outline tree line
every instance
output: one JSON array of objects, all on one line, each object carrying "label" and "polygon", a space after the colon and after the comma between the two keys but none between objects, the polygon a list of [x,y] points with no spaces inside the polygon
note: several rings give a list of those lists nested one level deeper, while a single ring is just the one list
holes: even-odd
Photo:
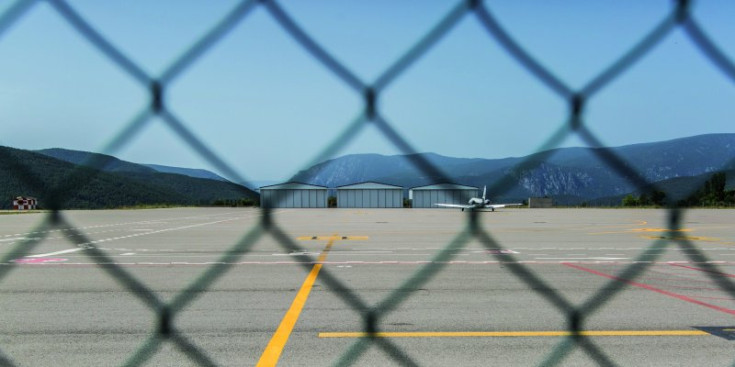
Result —
[{"label": "tree line", "polygon": [[[700,188],[692,193],[684,199],[676,202],[677,206],[686,207],[730,207],[735,206],[735,190],[726,188],[727,176],[725,172],[717,172],[710,177]],[[637,196],[630,194],[626,195],[622,200],[622,205],[626,207],[655,206],[664,206],[669,204],[666,193],[658,190],[654,190],[649,193],[643,193]]]}]

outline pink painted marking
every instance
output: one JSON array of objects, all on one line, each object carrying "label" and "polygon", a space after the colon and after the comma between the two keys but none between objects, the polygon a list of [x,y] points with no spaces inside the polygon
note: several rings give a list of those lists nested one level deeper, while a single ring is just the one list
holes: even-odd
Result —
[{"label": "pink painted marking", "polygon": [[20,258],[22,259],[17,259],[12,261],[19,264],[38,264],[49,263],[62,262],[67,261],[67,259],[61,258]]},{"label": "pink painted marking", "polygon": [[607,278],[615,280],[634,286],[672,297],[681,300],[699,305],[725,313],[735,315],[735,310],[722,307],[703,302],[687,296],[653,287],[648,285],[621,278],[616,276],[604,273],[591,269],[569,263],[562,263],[563,265],[590,273]]}]

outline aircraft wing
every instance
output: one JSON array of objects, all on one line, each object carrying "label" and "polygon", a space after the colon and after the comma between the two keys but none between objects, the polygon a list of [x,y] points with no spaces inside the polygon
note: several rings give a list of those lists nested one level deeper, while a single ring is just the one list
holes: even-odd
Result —
[{"label": "aircraft wing", "polygon": [[524,204],[518,203],[507,203],[505,204],[490,204],[485,206],[488,207],[495,209],[502,208],[503,208],[507,206],[521,206]]},{"label": "aircraft wing", "polygon": [[456,208],[465,209],[475,208],[473,207],[475,206],[470,205],[452,204],[436,203],[438,204],[433,204],[440,207]]}]

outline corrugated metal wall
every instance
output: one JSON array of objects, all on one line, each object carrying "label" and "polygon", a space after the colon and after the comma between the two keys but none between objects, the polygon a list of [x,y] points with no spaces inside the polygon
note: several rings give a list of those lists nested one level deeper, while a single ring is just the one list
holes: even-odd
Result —
[{"label": "corrugated metal wall", "polygon": [[420,190],[413,190],[412,197],[412,208],[440,208],[434,205],[438,203],[455,204],[467,204],[469,200],[477,195],[477,190],[473,189],[424,189]]},{"label": "corrugated metal wall", "polygon": [[337,206],[341,208],[403,208],[403,189],[337,189]]},{"label": "corrugated metal wall", "polygon": [[327,208],[327,189],[261,189],[261,207],[276,208]]}]

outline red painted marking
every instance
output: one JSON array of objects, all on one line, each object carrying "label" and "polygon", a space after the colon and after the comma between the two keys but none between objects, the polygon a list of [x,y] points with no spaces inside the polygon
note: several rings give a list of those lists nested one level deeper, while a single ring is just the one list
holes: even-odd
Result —
[{"label": "red painted marking", "polygon": [[713,271],[705,269],[688,266],[683,265],[679,264],[673,264],[672,262],[671,266],[675,266],[685,268],[702,272],[710,273],[719,275],[727,277],[735,277],[735,275],[727,273],[717,271]]},{"label": "red painted marking", "polygon": [[699,298],[707,299],[722,300],[732,301],[735,300],[734,298],[718,297],[709,297],[699,296]]},{"label": "red painted marking", "polygon": [[22,259],[17,259],[12,261],[19,264],[36,264],[51,263],[62,262],[67,261],[67,259],[61,258],[20,258]]},{"label": "red painted marking", "polygon": [[714,305],[691,298],[680,294],[667,291],[644,284],[621,278],[591,269],[568,263],[562,263],[563,265],[590,273],[607,278],[619,281],[631,285],[665,295],[681,300],[703,306],[725,313],[735,315],[735,310],[730,309]]}]

